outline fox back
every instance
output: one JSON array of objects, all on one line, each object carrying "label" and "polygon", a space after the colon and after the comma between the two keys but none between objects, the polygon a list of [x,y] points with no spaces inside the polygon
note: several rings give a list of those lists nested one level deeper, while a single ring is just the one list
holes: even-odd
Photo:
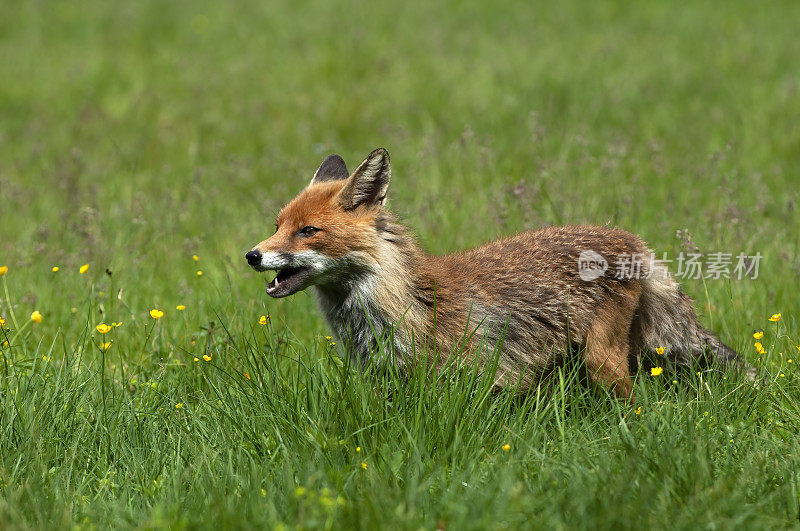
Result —
[{"label": "fox back", "polygon": [[643,263],[637,275],[581,275],[578,265],[583,253],[592,252],[607,264],[607,271],[618,271],[624,257],[653,255],[644,242],[634,235],[616,228],[585,226],[550,227],[498,240],[478,248],[448,256],[433,256],[422,251],[409,231],[384,207],[391,176],[389,156],[385,149],[376,149],[350,174],[338,154],[327,157],[307,187],[278,214],[275,234],[261,242],[245,255],[249,264],[258,271],[275,270],[277,274],[266,290],[271,297],[284,297],[314,286],[323,312],[340,345],[361,364],[382,353],[392,358],[376,361],[404,365],[423,355],[441,366],[456,355],[472,363],[484,364],[497,355],[496,386],[517,385],[522,391],[575,350],[582,353],[591,377],[626,399],[631,395],[630,373],[640,365],[643,357],[658,351],[672,365],[707,359],[750,370],[731,349],[698,323],[691,300],[670,277],[664,265],[654,260]]}]

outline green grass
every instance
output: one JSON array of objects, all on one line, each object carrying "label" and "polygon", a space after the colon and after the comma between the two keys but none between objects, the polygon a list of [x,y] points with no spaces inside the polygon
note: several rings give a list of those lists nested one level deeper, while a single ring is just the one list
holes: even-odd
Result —
[{"label": "green grass", "polygon": [[[800,408],[798,293],[800,270],[800,42],[796,37],[799,4],[612,2],[511,3],[297,3],[143,2],[10,2],[0,18],[0,263],[10,269],[0,280],[0,346],[0,421],[0,528],[178,527],[487,528],[797,527]],[[443,374],[435,384],[421,367],[408,375],[355,370],[334,351],[310,293],[268,301],[261,278],[245,265],[243,253],[269,234],[277,210],[305,185],[326,153],[339,152],[352,168],[378,145],[390,149],[394,173],[389,202],[432,252],[447,253],[542,224],[607,223],[631,230],[673,258],[682,248],[675,231],[687,228],[700,251],[763,254],[757,280],[686,280],[681,283],[696,300],[703,321],[767,375],[757,391],[732,374],[639,375],[633,407],[582,386],[570,366],[545,389],[520,398],[490,393],[481,378],[468,372]],[[756,355],[751,334],[763,328],[765,355]],[[123,322],[105,336],[94,328],[100,323]],[[34,309],[44,314],[41,324],[28,321]],[[166,313],[156,322],[148,314],[154,307]]]}]

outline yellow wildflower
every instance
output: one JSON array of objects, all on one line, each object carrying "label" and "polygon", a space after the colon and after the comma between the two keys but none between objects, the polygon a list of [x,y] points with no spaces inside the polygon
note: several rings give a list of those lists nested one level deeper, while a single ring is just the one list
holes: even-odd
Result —
[{"label": "yellow wildflower", "polygon": [[356,447],[356,452],[360,452],[361,451],[361,447],[359,446]]},{"label": "yellow wildflower", "polygon": [[5,275],[8,271],[8,267],[6,266],[0,266],[0,276],[1,276]]},{"label": "yellow wildflower", "polygon": [[117,327],[121,326],[122,324],[122,322],[113,322],[111,326],[116,328]]},{"label": "yellow wildflower", "polygon": [[777,322],[781,320],[781,313],[775,313],[777,314],[773,314],[768,320],[773,322]]},{"label": "yellow wildflower", "polygon": [[57,266],[53,266],[52,268],[52,272],[54,272],[54,273],[59,271],[61,269]]},{"label": "yellow wildflower", "polygon": [[160,319],[164,314],[164,312],[157,309],[151,309],[149,313],[152,318],[156,320]]},{"label": "yellow wildflower", "polygon": [[511,448],[510,444],[506,443],[501,447],[503,451],[509,451]]},{"label": "yellow wildflower", "polygon": [[367,463],[363,461],[361,463],[361,468],[365,470],[367,469]]},{"label": "yellow wildflower", "polygon": [[110,325],[107,325],[103,323],[96,325],[96,329],[99,333],[104,334],[108,333],[112,328]]},{"label": "yellow wildflower", "polygon": [[757,340],[758,340],[762,339],[764,334],[763,331],[758,331],[753,334],[753,338]]},{"label": "yellow wildflower", "polygon": [[332,336],[325,336],[325,339],[329,341],[332,340]]},{"label": "yellow wildflower", "polygon": [[754,346],[758,353],[760,354],[764,354],[765,352],[765,350],[763,346],[760,342],[755,342]]},{"label": "yellow wildflower", "polygon": [[203,274],[204,273],[200,270],[199,269],[196,273],[197,277],[201,277]]},{"label": "yellow wildflower", "polygon": [[244,377],[246,380],[250,380],[251,378],[249,371],[244,373]]},{"label": "yellow wildflower", "polygon": [[208,362],[209,361],[212,359],[213,354],[211,355],[203,355],[203,359]]},{"label": "yellow wildflower", "polygon": [[663,347],[659,347],[655,348],[655,350],[658,355],[663,355],[665,351],[665,348]]},{"label": "yellow wildflower", "polygon": [[640,415],[642,411],[642,407],[640,406],[635,410],[635,414],[638,415]]},{"label": "yellow wildflower", "polygon": [[104,351],[109,349],[112,343],[110,342],[105,342],[101,344],[101,351],[102,349]]},{"label": "yellow wildflower", "polygon": [[32,313],[30,319],[35,322],[37,323],[41,323],[43,319],[43,318],[42,314],[37,310],[33,312]]},{"label": "yellow wildflower", "polygon": [[186,306],[182,304],[177,306],[176,305],[176,309],[179,311],[181,311],[185,310]]},{"label": "yellow wildflower", "polygon": [[199,358],[198,357],[194,357],[193,360],[194,362],[198,362],[199,360]]},{"label": "yellow wildflower", "polygon": [[262,325],[266,325],[268,322],[268,317],[264,315],[263,315],[259,317],[258,323]]},{"label": "yellow wildflower", "polygon": [[1,318],[0,319],[0,327],[3,327],[5,324],[5,319]]},{"label": "yellow wildflower", "polygon": [[197,255],[193,255],[192,258],[195,261],[199,261],[199,257]]},{"label": "yellow wildflower", "polygon": [[176,409],[181,409],[183,407],[183,403],[176,403],[175,406]]},{"label": "yellow wildflower", "polygon": [[88,263],[81,266],[80,265],[79,272],[81,274],[83,274],[87,272],[89,268],[89,264]]},{"label": "yellow wildflower", "polygon": [[663,372],[663,368],[661,367],[652,367],[651,370],[651,376],[658,376],[662,374]]}]

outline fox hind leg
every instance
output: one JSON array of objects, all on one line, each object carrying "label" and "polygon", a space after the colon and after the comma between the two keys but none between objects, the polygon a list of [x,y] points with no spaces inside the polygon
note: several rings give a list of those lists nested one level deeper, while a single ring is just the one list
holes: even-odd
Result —
[{"label": "fox hind leg", "polygon": [[617,294],[601,306],[595,313],[587,332],[584,353],[584,361],[591,380],[610,389],[617,397],[632,401],[632,387],[629,360],[630,350],[629,337],[631,325],[641,292],[641,288],[632,282],[624,292]]}]

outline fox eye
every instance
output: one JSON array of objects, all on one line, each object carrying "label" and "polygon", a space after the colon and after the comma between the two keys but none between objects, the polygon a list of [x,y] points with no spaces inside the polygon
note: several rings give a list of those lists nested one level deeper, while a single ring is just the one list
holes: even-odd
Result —
[{"label": "fox eye", "polygon": [[306,237],[310,237],[317,233],[320,229],[317,228],[312,226],[306,226],[301,229],[300,229],[299,233]]}]

